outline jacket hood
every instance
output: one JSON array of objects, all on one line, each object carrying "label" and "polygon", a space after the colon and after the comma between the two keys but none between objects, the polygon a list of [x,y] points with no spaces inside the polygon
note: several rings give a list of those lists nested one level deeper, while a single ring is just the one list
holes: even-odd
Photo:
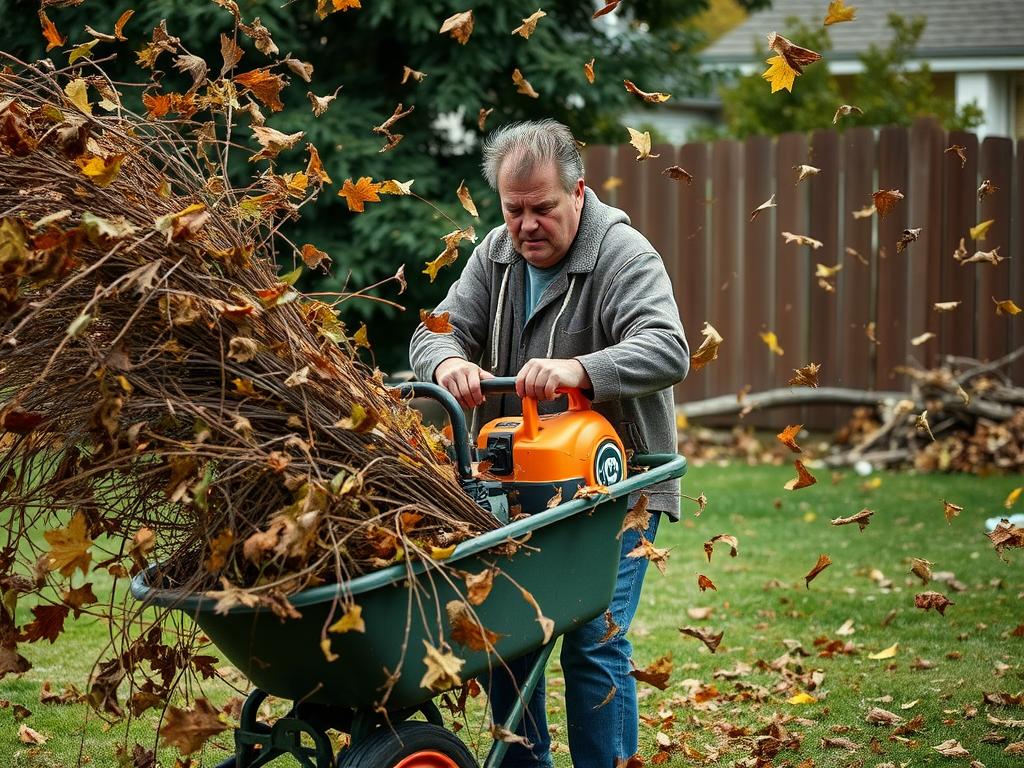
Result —
[{"label": "jacket hood", "polygon": [[[593,271],[597,262],[601,245],[608,231],[616,224],[630,224],[630,220],[626,213],[602,202],[590,187],[585,187],[584,200],[579,226],[576,236],[565,257],[568,273],[588,273]],[[495,239],[494,246],[487,251],[488,257],[496,263],[509,264],[524,258],[515,251],[506,225],[502,224],[493,231]]]}]

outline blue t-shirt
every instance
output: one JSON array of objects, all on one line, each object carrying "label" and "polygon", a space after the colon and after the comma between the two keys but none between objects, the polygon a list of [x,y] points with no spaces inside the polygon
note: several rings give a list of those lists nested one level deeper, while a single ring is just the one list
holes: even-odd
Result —
[{"label": "blue t-shirt", "polygon": [[527,272],[524,287],[524,324],[531,317],[545,290],[558,276],[565,266],[565,259],[548,268],[540,268],[526,262]]}]

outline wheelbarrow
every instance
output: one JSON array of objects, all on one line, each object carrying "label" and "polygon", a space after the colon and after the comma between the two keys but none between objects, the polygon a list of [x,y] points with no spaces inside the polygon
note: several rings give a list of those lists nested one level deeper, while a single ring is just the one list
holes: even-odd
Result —
[{"label": "wheelbarrow", "polygon": [[[438,645],[425,621],[409,621],[411,615],[438,617],[438,629],[450,637],[445,604],[463,598],[456,586],[420,562],[396,565],[337,584],[309,588],[288,598],[303,617],[283,622],[269,610],[238,606],[218,615],[214,598],[161,587],[157,566],[137,574],[131,586],[134,597],[149,604],[178,609],[190,615],[217,648],[255,685],[244,703],[234,736],[235,754],[219,768],[257,768],[288,754],[305,768],[479,768],[479,763],[463,741],[445,726],[435,699],[439,692],[419,686],[425,667],[419,656],[425,641]],[[541,650],[503,727],[514,732],[544,671],[557,638],[605,612],[614,592],[620,553],[618,533],[627,510],[627,496],[659,482],[684,476],[687,465],[682,455],[633,455],[633,474],[608,486],[606,494],[569,500],[459,544],[446,563],[474,575],[496,566],[509,578],[495,578],[490,596],[474,609],[481,624],[499,635],[491,653],[458,647],[462,680],[485,677],[504,661]],[[462,408],[446,390],[433,384],[411,383],[400,386],[401,393],[438,400],[451,419],[455,463],[465,488],[473,483],[469,437]],[[333,663],[319,651],[321,632],[341,599],[354,600],[361,608],[366,630],[332,636]],[[269,695],[292,702],[289,713],[270,726],[257,719],[258,710]],[[531,592],[554,627],[547,642],[534,610],[516,585]],[[495,738],[482,766],[498,768],[510,744]],[[514,393],[514,378],[483,381],[485,392]],[[495,547],[529,536],[529,545],[511,554],[496,554]],[[348,733],[350,742],[335,755],[328,730]]]}]

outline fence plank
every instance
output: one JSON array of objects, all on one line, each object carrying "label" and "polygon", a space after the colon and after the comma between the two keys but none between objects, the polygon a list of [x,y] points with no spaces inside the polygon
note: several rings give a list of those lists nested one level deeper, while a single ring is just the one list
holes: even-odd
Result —
[{"label": "fence plank", "polygon": [[726,341],[729,354],[721,355],[714,365],[707,368],[711,395],[720,395],[738,392],[743,385],[740,379],[745,373],[743,366],[746,344],[743,307],[742,245],[740,228],[742,156],[742,146],[738,141],[725,140],[714,142],[711,147],[712,219],[710,252],[711,256],[711,293],[709,297],[709,320]]},{"label": "fence plank", "polygon": [[678,205],[678,188],[679,183],[660,173],[660,169],[676,164],[676,147],[668,144],[659,144],[653,148],[653,152],[661,155],[656,166],[648,162],[644,164],[645,197],[647,201],[646,227],[642,232],[661,255],[670,277],[675,281],[678,262],[676,255],[677,242],[676,225],[676,212]]},{"label": "fence plank", "polygon": [[617,195],[617,207],[625,211],[630,218],[632,226],[642,232],[646,232],[645,177],[649,170],[647,166],[651,163],[660,162],[656,160],[650,160],[643,162],[637,162],[635,153],[628,147],[618,147],[615,160],[615,176],[622,181],[616,189]]},{"label": "fence plank", "polygon": [[[774,361],[774,382],[777,387],[786,386],[795,369],[808,363],[807,326],[809,304],[810,248],[793,244],[785,245],[780,233],[785,230],[795,234],[806,234],[808,213],[806,186],[793,184],[793,167],[807,161],[807,140],[803,133],[787,133],[779,136],[776,146],[776,170],[775,189],[777,204],[777,230],[775,234],[778,251],[775,315],[774,326],[760,330],[774,330],[785,354]],[[803,423],[803,409],[794,407],[773,409],[773,414],[779,425]],[[748,359],[750,365],[764,365],[771,355],[765,346],[755,339],[758,345]],[[753,334],[758,330],[750,327],[747,332]]]},{"label": "fence plank", "polygon": [[[897,389],[905,386],[905,377],[895,375],[894,367],[908,364],[909,350],[917,350],[909,344],[907,321],[908,262],[910,255],[907,250],[897,255],[896,248],[900,234],[908,226],[909,205],[904,198],[878,223],[878,251],[876,255],[877,337],[881,342],[876,353],[876,386],[882,389]],[[899,189],[905,196],[908,192],[908,129],[894,126],[880,129],[878,146],[878,189]],[[915,222],[909,225],[915,227],[921,226]]]},{"label": "fence plank", "polygon": [[[753,334],[757,327],[774,323],[774,308],[777,234],[774,209],[763,210],[753,222],[749,221],[750,212],[766,201],[774,193],[774,153],[771,138],[762,136],[747,138],[743,145],[743,219],[740,225],[744,230],[743,256],[745,324],[742,329],[746,348],[755,350],[759,341]],[[769,355],[765,364],[742,366],[741,375],[744,385],[749,384],[753,392],[763,391],[772,387],[776,355]],[[756,426],[774,426],[774,418],[770,411],[748,415],[747,422]]]},{"label": "fence plank", "polygon": [[[817,131],[812,136],[810,164],[820,169],[819,173],[805,180],[810,197],[810,208],[808,234],[824,244],[811,255],[812,264],[820,263],[828,267],[843,263],[843,248],[840,236],[840,220],[839,199],[841,175],[840,137],[836,131]],[[808,350],[809,359],[820,364],[828,378],[834,380],[843,344],[842,336],[837,332],[838,298],[834,290],[837,280],[828,281],[833,287],[831,293],[821,286],[812,268],[809,278],[809,327]],[[835,423],[837,415],[835,406],[806,406],[804,418],[806,427],[813,429],[830,429]]]},{"label": "fence plank", "polygon": [[[1009,138],[987,137],[982,143],[979,163],[980,179],[989,180],[999,189],[978,203],[978,221],[994,220],[984,240],[977,244],[978,249],[987,251],[998,247],[1000,256],[1010,256],[1010,244],[1013,143]],[[993,360],[1008,352],[1010,326],[1015,320],[1009,315],[996,316],[992,298],[999,300],[1010,298],[1020,302],[1024,297],[1009,295],[1010,269],[1008,260],[996,265],[978,265],[976,291],[977,321],[975,327],[975,355],[982,360]]]},{"label": "fence plank", "polygon": [[586,184],[593,189],[601,200],[611,205],[617,205],[617,198],[615,190],[609,191],[605,189],[606,182],[613,175],[615,147],[610,145],[603,145],[595,146],[591,145],[586,148],[584,156]]},{"label": "fence plank", "polygon": [[[674,283],[675,296],[692,351],[697,349],[704,338],[700,332],[708,318],[709,270],[707,240],[708,233],[707,220],[709,213],[706,201],[709,179],[708,146],[702,142],[683,145],[678,154],[677,162],[694,176],[692,184],[681,183],[678,189],[677,256],[676,279]],[[690,374],[675,390],[676,402],[700,400],[708,396],[708,368]],[[710,364],[714,366],[721,362],[721,358]]]},{"label": "fence plank", "polygon": [[944,313],[941,318],[940,351],[944,354],[974,356],[974,324],[976,316],[975,288],[978,269],[991,268],[991,265],[979,264],[958,265],[952,257],[961,238],[965,238],[966,249],[973,255],[974,243],[969,236],[969,229],[976,224],[976,199],[978,156],[978,143],[976,135],[963,132],[950,132],[947,142],[965,147],[967,160],[964,168],[954,152],[944,156],[944,196],[943,259],[942,292],[944,301],[960,300],[962,304],[952,313]]},{"label": "fence plank", "polygon": [[[1016,146],[1016,156],[1013,165],[1013,184],[1008,186],[1006,191],[1010,197],[1012,222],[1012,241],[1009,255],[1013,257],[1009,262],[1010,268],[1010,294],[1019,305],[1024,305],[1024,140],[1019,140]],[[1018,322],[1011,325],[1011,332],[1010,348],[1015,349],[1024,345],[1024,325]],[[1012,381],[1019,385],[1024,383],[1024,359],[1017,359],[1008,369]]]},{"label": "fence plank", "polygon": [[[909,185],[907,199],[911,226],[923,228],[919,240],[909,249],[908,324],[910,337],[929,331],[940,336],[940,314],[933,309],[933,303],[943,300],[941,282],[942,260],[951,256],[943,249],[942,226],[942,175],[945,133],[936,120],[928,118],[915,121],[911,129],[909,153]],[[925,367],[932,367],[938,363],[939,345],[936,340],[915,348],[915,355]]]},{"label": "fence plank", "polygon": [[840,297],[840,330],[847,341],[835,379],[837,386],[865,389],[874,387],[875,345],[866,337],[867,324],[873,319],[872,286],[872,242],[876,216],[854,219],[851,213],[871,205],[871,195],[875,188],[876,150],[874,132],[869,128],[854,128],[843,133],[843,156],[844,173],[843,238],[844,246],[854,250],[856,255],[844,254],[844,269],[840,272],[837,287]]}]

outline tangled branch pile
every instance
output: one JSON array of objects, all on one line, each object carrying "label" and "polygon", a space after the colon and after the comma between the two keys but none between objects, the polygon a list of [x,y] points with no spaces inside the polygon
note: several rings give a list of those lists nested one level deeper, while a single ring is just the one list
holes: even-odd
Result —
[{"label": "tangled branch pile", "polygon": [[[343,579],[404,559],[433,554],[496,524],[462,492],[440,437],[357,357],[358,333],[350,338],[333,305],[301,296],[293,286],[301,270],[278,277],[273,257],[281,223],[317,194],[326,179],[313,145],[305,174],[276,175],[272,166],[245,189],[232,188],[227,179],[228,139],[217,140],[213,123],[174,125],[135,115],[121,105],[115,87],[101,72],[84,79],[74,69],[51,71],[12,60],[0,73],[0,507],[8,536],[0,553],[0,579],[4,593],[41,592],[47,577],[68,588],[75,573],[102,569],[122,578],[153,562],[166,562],[172,582],[191,590],[245,587],[249,600],[288,613],[285,596],[312,584]],[[25,668],[14,650],[14,619],[3,610],[1,674]],[[114,105],[109,115],[92,114],[93,92]],[[45,544],[30,534],[46,530]]]}]

